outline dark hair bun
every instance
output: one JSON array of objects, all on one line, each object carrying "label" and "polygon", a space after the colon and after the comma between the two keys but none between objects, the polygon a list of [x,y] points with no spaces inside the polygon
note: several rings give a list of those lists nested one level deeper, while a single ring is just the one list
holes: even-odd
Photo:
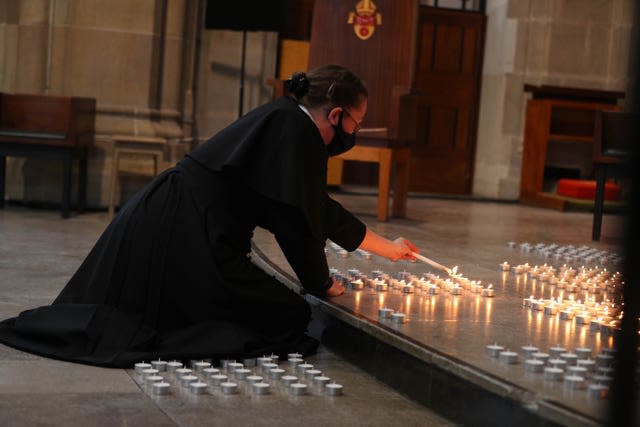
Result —
[{"label": "dark hair bun", "polygon": [[291,79],[285,81],[285,87],[288,92],[295,96],[295,98],[299,100],[306,95],[309,89],[310,84],[305,73],[303,72],[294,73]]}]

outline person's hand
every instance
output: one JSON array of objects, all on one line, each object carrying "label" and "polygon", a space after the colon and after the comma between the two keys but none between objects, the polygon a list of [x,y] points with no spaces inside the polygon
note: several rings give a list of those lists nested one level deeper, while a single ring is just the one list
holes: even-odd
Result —
[{"label": "person's hand", "polygon": [[332,286],[326,291],[326,295],[330,297],[335,297],[341,295],[345,292],[345,289],[342,283],[334,278],[332,278]]},{"label": "person's hand", "polygon": [[392,242],[392,247],[390,252],[388,256],[392,261],[396,261],[402,259],[412,260],[416,258],[411,254],[414,252],[419,252],[419,250],[412,242],[405,238],[399,237]]}]

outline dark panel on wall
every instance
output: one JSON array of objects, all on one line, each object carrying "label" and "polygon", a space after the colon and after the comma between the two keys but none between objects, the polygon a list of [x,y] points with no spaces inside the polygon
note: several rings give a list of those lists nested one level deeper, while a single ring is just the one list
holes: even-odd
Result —
[{"label": "dark panel on wall", "polygon": [[208,0],[207,3],[205,21],[205,28],[210,29],[220,29],[258,31],[281,31],[284,23],[284,0],[276,0],[262,1],[254,0],[232,1],[222,1]]}]

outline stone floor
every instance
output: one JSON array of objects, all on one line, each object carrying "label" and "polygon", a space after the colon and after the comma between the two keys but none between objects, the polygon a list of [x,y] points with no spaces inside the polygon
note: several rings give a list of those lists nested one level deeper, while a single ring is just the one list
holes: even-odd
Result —
[{"label": "stone floor", "polygon": [[[151,395],[131,370],[106,369],[51,360],[18,351],[0,344],[0,426],[37,426],[54,425],[77,426],[116,426],[120,425],[157,426],[241,425],[360,425],[375,426],[398,425],[452,425],[452,423],[387,387],[357,367],[343,360],[324,348],[308,361],[346,387],[344,396],[331,398],[314,394],[294,398],[280,391],[264,396],[252,396],[247,392],[234,396],[225,396],[215,391],[203,396],[195,396],[178,389],[171,395],[159,397]],[[108,223],[107,213],[90,213],[61,221],[58,211],[36,210],[10,206],[0,211],[0,318],[13,317],[23,310],[50,303],[79,265]]]},{"label": "stone floor", "polygon": [[[181,392],[161,398],[151,396],[130,370],[104,369],[55,361],[20,352],[0,345],[0,425],[15,426],[51,425],[151,425],[155,426],[237,425],[329,425],[451,425],[448,421],[399,394],[325,348],[310,361],[345,385],[345,396],[333,399],[313,395],[296,399],[278,392],[260,399],[246,394],[228,397],[215,392],[198,398]],[[365,221],[374,230],[388,237],[404,236],[416,242],[427,255],[447,265],[459,265],[479,276],[488,274],[505,255],[505,241],[553,241],[577,245],[585,244],[612,251],[617,251],[624,238],[621,217],[605,215],[601,243],[590,243],[591,214],[585,213],[564,213],[522,206],[517,204],[423,198],[410,198],[408,206],[408,218],[379,223],[375,219],[376,198],[370,195],[336,194],[336,198]],[[26,309],[50,303],[79,265],[109,221],[105,212],[92,213],[61,220],[57,211],[37,210],[11,206],[0,211],[0,318],[11,317]],[[470,348],[458,347],[450,340],[450,349],[460,358]],[[265,232],[257,232],[256,237],[264,248],[269,245]],[[351,300],[336,300],[337,306],[353,309]],[[475,345],[492,337],[487,330]],[[275,260],[286,267],[275,250],[271,251]],[[444,329],[437,334],[441,338],[449,336]],[[519,344],[528,337],[515,335]]]}]

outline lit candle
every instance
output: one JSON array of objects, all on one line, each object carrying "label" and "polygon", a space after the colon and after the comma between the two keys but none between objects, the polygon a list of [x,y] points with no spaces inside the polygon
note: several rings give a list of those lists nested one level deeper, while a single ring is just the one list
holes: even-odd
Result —
[{"label": "lit candle", "polygon": [[386,308],[382,308],[378,310],[378,314],[379,318],[383,319],[387,319],[390,318],[394,311],[392,310],[394,309]]},{"label": "lit candle", "polygon": [[531,308],[532,306],[533,301],[535,301],[535,300],[532,294],[529,298],[524,298],[523,303],[523,307],[526,308]]},{"label": "lit candle", "polygon": [[554,303],[550,304],[552,305],[548,305],[544,307],[544,314],[547,315],[553,315],[557,314],[558,310],[558,309]]},{"label": "lit candle", "polygon": [[388,284],[383,281],[376,281],[375,288],[376,291],[380,292],[384,292],[388,291]]},{"label": "lit candle", "polygon": [[564,310],[560,311],[560,319],[563,320],[571,320],[574,318],[575,314],[572,310],[568,309],[566,310]]},{"label": "lit candle", "polygon": [[510,266],[507,261],[505,261],[501,264],[500,264],[502,272],[503,271],[508,271],[510,270]]},{"label": "lit candle", "polygon": [[482,289],[481,294],[484,297],[494,297],[495,292],[492,286],[492,284],[488,284],[490,285],[486,288]]}]

